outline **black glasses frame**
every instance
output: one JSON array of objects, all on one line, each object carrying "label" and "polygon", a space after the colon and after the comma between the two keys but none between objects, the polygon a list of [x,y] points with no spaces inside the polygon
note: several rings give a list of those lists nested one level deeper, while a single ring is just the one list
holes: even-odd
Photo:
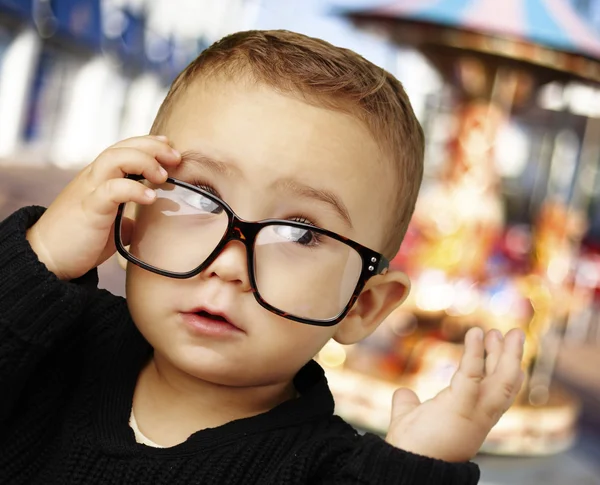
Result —
[{"label": "black glasses frame", "polygon": [[[116,215],[114,236],[117,250],[126,260],[144,269],[163,276],[180,279],[186,279],[196,276],[209,266],[218,256],[226,245],[232,241],[240,241],[246,246],[247,261],[250,285],[255,298],[262,307],[279,316],[302,323],[319,326],[331,326],[340,322],[351,309],[368,280],[372,277],[386,272],[389,267],[389,261],[383,255],[339,234],[305,223],[293,221],[276,219],[270,219],[254,222],[246,221],[238,217],[228,204],[213,194],[186,182],[171,178],[167,178],[166,183],[181,187],[206,197],[225,209],[228,217],[228,227],[219,243],[205,261],[193,270],[183,273],[166,271],[148,264],[137,258],[127,251],[121,240],[121,224],[125,204],[120,204]],[[256,283],[254,267],[254,248],[257,235],[263,228],[271,225],[285,225],[297,228],[306,229],[329,237],[345,244],[358,252],[362,260],[362,268],[360,276],[349,302],[339,315],[333,318],[325,320],[317,320],[302,318],[281,310],[271,305],[261,297]],[[146,180],[140,175],[127,175],[127,178],[138,181]]]}]

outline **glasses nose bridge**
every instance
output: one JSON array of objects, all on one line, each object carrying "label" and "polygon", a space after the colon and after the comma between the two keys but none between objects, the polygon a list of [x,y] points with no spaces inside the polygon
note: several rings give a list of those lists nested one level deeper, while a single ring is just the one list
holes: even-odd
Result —
[{"label": "glasses nose bridge", "polygon": [[249,251],[253,247],[255,238],[260,228],[257,223],[248,222],[241,219],[234,214],[227,239],[229,241],[241,241]]}]

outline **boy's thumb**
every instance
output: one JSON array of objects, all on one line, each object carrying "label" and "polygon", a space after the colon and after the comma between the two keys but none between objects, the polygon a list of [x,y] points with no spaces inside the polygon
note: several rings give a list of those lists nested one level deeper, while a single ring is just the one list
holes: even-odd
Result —
[{"label": "boy's thumb", "polygon": [[395,391],[392,400],[392,411],[391,420],[393,421],[401,418],[413,410],[421,404],[420,400],[414,391],[406,388],[400,388]]}]

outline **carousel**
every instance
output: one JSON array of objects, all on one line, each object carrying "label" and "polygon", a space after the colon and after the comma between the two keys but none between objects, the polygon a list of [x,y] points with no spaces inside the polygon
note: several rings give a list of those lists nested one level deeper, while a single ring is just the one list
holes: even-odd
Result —
[{"label": "carousel", "polygon": [[[600,38],[565,0],[503,0],[401,0],[373,9],[337,9],[357,26],[399,45],[418,49],[438,71],[451,91],[452,129],[434,178],[425,184],[403,248],[392,265],[408,273],[414,285],[410,297],[366,343],[346,348],[330,342],[318,358],[326,368],[340,414],[361,428],[386,433],[392,392],[401,385],[413,388],[422,400],[433,396],[447,385],[458,364],[465,332],[473,326],[504,331],[518,326],[527,334],[525,360],[527,379],[517,403],[504,416],[488,437],[482,452],[513,455],[549,455],[568,449],[574,443],[579,407],[577,398],[553,380],[556,353],[565,336],[576,334],[590,322],[582,317],[595,299],[600,280],[600,268],[582,257],[581,242],[586,232],[588,199],[577,190],[590,170],[566,170],[559,191],[546,175],[544,190],[530,196],[527,214],[519,214],[519,219],[528,221],[528,231],[507,227],[507,215],[495,158],[502,130],[514,114],[536,112],[540,97],[551,86],[566,86],[572,83],[592,88],[600,82]],[[581,154],[596,153],[585,161],[598,170],[597,121],[593,112],[583,118]],[[561,156],[550,151],[545,154],[554,171],[560,173]],[[570,123],[569,113],[556,109],[551,123]],[[539,171],[548,171],[548,164],[540,163]]]}]

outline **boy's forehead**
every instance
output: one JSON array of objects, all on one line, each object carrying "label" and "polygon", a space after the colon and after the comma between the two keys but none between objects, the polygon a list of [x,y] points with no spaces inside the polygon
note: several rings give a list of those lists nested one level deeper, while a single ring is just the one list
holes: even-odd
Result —
[{"label": "boy's forehead", "polygon": [[[210,139],[216,142],[225,138],[227,148],[234,149],[243,141],[256,141],[249,146],[244,144],[243,150],[247,152],[252,148],[265,147],[265,155],[273,155],[280,159],[299,156],[308,162],[311,156],[324,159],[333,158],[348,160],[344,165],[347,170],[364,168],[373,169],[373,164],[383,158],[380,148],[366,126],[356,116],[302,100],[300,95],[284,94],[269,86],[263,84],[217,80],[194,83],[185,90],[174,105],[166,128],[171,138],[187,142]],[[349,162],[361,155],[370,163],[353,164]]]},{"label": "boy's forehead", "polygon": [[178,150],[205,153],[217,159],[231,162],[249,182],[266,185],[279,178],[294,178],[310,185],[334,191],[347,206],[355,225],[360,226],[363,219],[373,227],[373,216],[382,219],[385,199],[389,199],[387,187],[393,180],[390,160],[385,160],[376,141],[362,121],[348,113],[305,102],[298,96],[283,94],[268,86],[258,84],[221,82],[203,81],[188,87],[173,106],[165,130]]}]

